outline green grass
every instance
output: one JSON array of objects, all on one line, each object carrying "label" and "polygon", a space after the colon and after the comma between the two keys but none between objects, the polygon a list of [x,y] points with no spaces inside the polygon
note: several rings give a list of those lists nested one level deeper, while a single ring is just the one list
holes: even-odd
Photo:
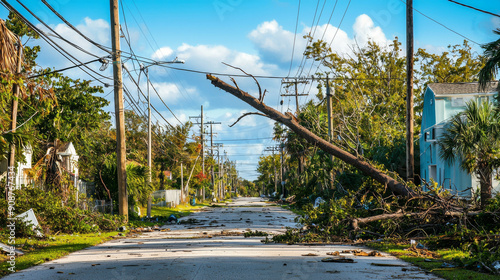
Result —
[{"label": "green grass", "polygon": [[[176,215],[178,218],[182,217],[187,216],[193,212],[194,211],[203,207],[209,206],[209,204],[199,203],[198,203],[194,206],[193,206],[186,204],[179,205],[174,208],[163,207],[159,206],[152,206],[151,211],[151,216],[154,217],[163,217],[167,218],[172,214]],[[140,206],[141,212],[141,217],[145,217],[147,213],[147,207],[144,207]]]},{"label": "green grass", "polygon": [[[109,232],[105,233],[101,233],[64,235],[58,235],[50,236],[45,240],[41,240],[22,238],[16,238],[17,248],[22,250],[25,254],[22,256],[17,256],[15,262],[15,267],[16,271],[24,269],[52,260],[57,259],[79,250],[105,242],[112,239],[112,236],[116,236],[118,232]],[[4,276],[12,273],[9,269],[10,265],[7,261],[6,255],[2,258],[0,264],[0,276]],[[7,240],[1,240],[1,242],[7,244]]]},{"label": "green grass", "polygon": [[[451,263],[454,258],[466,258],[470,253],[455,249],[441,249],[433,251],[439,256],[436,258],[422,257],[416,256],[409,251],[404,250],[410,247],[406,244],[398,244],[391,242],[374,242],[372,243],[368,243],[367,246],[382,251],[389,253],[403,260],[416,265],[445,279],[456,280],[499,280],[500,276],[491,275],[477,272],[461,268],[443,268],[442,266],[444,262]],[[429,262],[424,259],[432,260]]]},{"label": "green grass", "polygon": [[301,210],[296,208],[289,205],[281,205],[282,208],[292,211],[294,213],[299,216],[305,215],[305,212]]}]

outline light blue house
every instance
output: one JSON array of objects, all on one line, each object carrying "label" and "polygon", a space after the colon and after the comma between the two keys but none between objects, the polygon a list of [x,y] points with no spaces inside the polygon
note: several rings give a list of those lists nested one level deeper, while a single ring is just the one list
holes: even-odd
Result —
[{"label": "light blue house", "polygon": [[[430,182],[431,178],[440,185],[449,190],[453,193],[465,197],[470,197],[479,190],[480,183],[477,176],[468,174],[467,172],[461,169],[458,160],[450,165],[439,157],[439,148],[437,141],[444,131],[450,118],[464,110],[467,102],[474,99],[478,101],[487,100],[491,102],[496,92],[497,83],[491,83],[488,88],[483,92],[479,91],[478,83],[434,83],[429,84],[424,94],[421,131],[420,136],[420,170],[421,178],[426,182]],[[500,182],[495,180],[496,172],[494,172],[493,185],[493,193],[500,191]]]}]

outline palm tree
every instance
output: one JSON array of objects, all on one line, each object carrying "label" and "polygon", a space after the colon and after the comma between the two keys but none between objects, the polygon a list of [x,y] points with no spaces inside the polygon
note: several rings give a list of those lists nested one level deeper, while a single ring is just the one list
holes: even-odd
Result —
[{"label": "palm tree", "polygon": [[480,104],[473,100],[466,104],[466,110],[454,116],[442,137],[438,141],[440,148],[440,157],[451,164],[457,159],[461,161],[461,167],[469,173],[474,173],[480,181],[480,189],[481,208],[485,206],[492,193],[492,173],[494,169],[500,166],[500,114],[490,102],[484,101]]},{"label": "palm tree", "polygon": [[[484,55],[486,56],[487,60],[484,67],[480,70],[479,75],[479,83],[482,90],[486,89],[488,82],[492,81],[495,77],[498,72],[500,65],[500,39],[483,45],[481,46],[484,50]],[[493,31],[495,34],[500,35],[500,28]],[[500,94],[500,86],[498,86],[497,89]],[[497,101],[499,101],[499,95],[497,95]]]}]

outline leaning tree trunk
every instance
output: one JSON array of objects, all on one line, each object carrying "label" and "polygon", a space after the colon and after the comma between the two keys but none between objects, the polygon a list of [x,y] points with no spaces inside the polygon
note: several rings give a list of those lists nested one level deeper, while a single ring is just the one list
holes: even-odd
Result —
[{"label": "leaning tree trunk", "polygon": [[[359,170],[366,175],[374,179],[380,183],[387,186],[390,190],[396,194],[408,197],[415,197],[416,193],[406,185],[394,179],[364,160],[360,159],[355,156],[332,144],[318,136],[299,124],[297,120],[292,114],[288,113],[285,115],[263,103],[264,94],[260,93],[259,100],[246,92],[241,90],[235,83],[236,87],[229,85],[216,77],[208,74],[207,77],[215,87],[219,88],[231,94],[245,102],[264,114],[254,113],[252,114],[264,115],[287,126],[293,131],[310,143],[316,145],[324,151],[351,165]],[[260,92],[260,86],[257,82],[258,87]],[[239,119],[249,114],[247,113]]]}]

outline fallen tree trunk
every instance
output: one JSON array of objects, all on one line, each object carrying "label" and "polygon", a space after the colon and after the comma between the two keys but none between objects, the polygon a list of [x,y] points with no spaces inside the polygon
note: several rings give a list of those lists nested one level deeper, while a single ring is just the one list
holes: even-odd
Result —
[{"label": "fallen tree trunk", "polygon": [[399,218],[405,217],[422,216],[430,214],[438,214],[443,216],[454,217],[471,216],[475,216],[479,214],[479,211],[469,212],[468,213],[456,211],[446,211],[443,213],[434,213],[436,212],[430,213],[429,211],[421,212],[416,212],[406,213],[400,210],[400,211],[393,213],[382,214],[363,218],[354,218],[352,221],[352,226],[355,232],[356,231],[360,230],[359,225],[366,224],[370,222]]},{"label": "fallen tree trunk", "polygon": [[268,117],[283,124],[312,144],[317,146],[327,153],[332,155],[360,170],[364,174],[374,179],[380,183],[386,186],[395,194],[404,196],[410,198],[418,196],[414,191],[404,184],[394,179],[364,160],[360,159],[348,152],[332,144],[318,136],[299,124],[296,118],[291,114],[287,113],[286,115],[270,107],[263,103],[262,98],[258,99],[252,96],[248,93],[228,84],[216,77],[208,74],[207,77],[215,87],[219,88],[231,94],[263,113]]}]

